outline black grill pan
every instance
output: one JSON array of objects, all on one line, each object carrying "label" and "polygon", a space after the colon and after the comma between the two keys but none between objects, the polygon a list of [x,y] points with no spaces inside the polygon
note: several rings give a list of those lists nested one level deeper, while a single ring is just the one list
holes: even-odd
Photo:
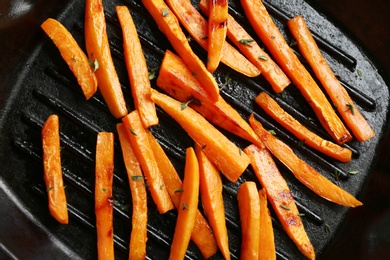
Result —
[{"label": "black grill pan", "polygon": [[[41,259],[96,259],[96,239],[93,192],[94,188],[94,163],[96,136],[99,131],[115,131],[115,124],[119,122],[111,116],[101,96],[97,93],[88,103],[84,98],[76,82],[53,43],[38,27],[48,16],[58,19],[69,29],[81,46],[85,46],[83,33],[84,11],[84,1],[37,1],[15,1],[0,7],[5,8],[10,16],[0,20],[0,39],[4,40],[1,57],[1,106],[0,143],[1,187],[0,258]],[[214,74],[221,87],[227,74],[233,79],[222,90],[221,95],[246,118],[253,112],[266,128],[275,130],[278,137],[293,147],[297,154],[324,175],[360,199],[368,189],[367,183],[379,162],[378,153],[383,151],[382,142],[388,138],[387,131],[389,99],[389,88],[378,69],[361,48],[343,31],[336,26],[325,16],[305,1],[267,0],[265,5],[289,42],[292,38],[286,29],[286,20],[296,15],[303,15],[331,66],[376,132],[376,137],[364,143],[352,142],[346,145],[353,151],[353,160],[347,164],[336,162],[304,146],[297,146],[298,141],[271,119],[252,101],[260,91],[267,91],[282,106],[308,127],[329,140],[328,135],[323,131],[310,108],[294,86],[289,86],[282,95],[273,94],[271,87],[261,76],[251,79],[241,76],[222,64]],[[115,12],[115,5],[128,5],[137,26],[149,68],[159,67],[165,49],[173,49],[139,0],[104,0],[108,32],[114,60],[130,110],[134,109],[122,53],[122,35]],[[307,232],[319,257],[323,256],[347,224],[348,216],[360,209],[350,209],[333,204],[317,196],[297,181],[285,167],[277,162],[280,170],[287,181],[296,200],[300,211],[305,214],[303,221]],[[48,115],[59,114],[60,121],[63,170],[71,222],[66,226],[58,224],[49,214],[43,176],[41,140],[40,135],[41,128]],[[131,198],[118,140],[116,146],[114,188],[114,230],[116,259],[127,259],[128,247],[131,224]],[[176,213],[172,211],[164,215],[159,215],[155,206],[150,201],[149,212],[147,259],[167,259],[175,223]],[[182,176],[185,148],[193,144],[187,134],[159,108],[160,125],[151,128]],[[237,189],[242,182],[256,179],[249,166],[237,183],[233,184],[224,179],[224,196],[232,259],[239,259],[241,238],[236,196]],[[305,259],[284,232],[272,212],[278,259]],[[239,1],[229,1],[230,13],[257,39],[244,16]],[[202,259],[199,251],[191,242],[187,255],[187,259]],[[243,149],[248,143],[222,130],[233,141]],[[204,51],[192,41],[193,50],[205,61],[206,56]],[[352,170],[359,170],[355,176],[347,173]],[[221,259],[220,252],[213,259]],[[342,173],[335,177],[335,172]]]}]

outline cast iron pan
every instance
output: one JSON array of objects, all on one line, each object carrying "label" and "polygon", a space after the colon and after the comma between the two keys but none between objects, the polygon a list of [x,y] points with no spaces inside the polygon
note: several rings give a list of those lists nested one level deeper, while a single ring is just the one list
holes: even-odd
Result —
[{"label": "cast iron pan", "polygon": [[[93,191],[94,185],[94,162],[96,135],[99,131],[115,131],[116,120],[111,116],[99,93],[87,102],[55,46],[38,26],[49,16],[58,19],[70,30],[80,45],[84,46],[83,26],[84,16],[84,1],[59,1],[21,0],[0,5],[5,11],[0,20],[2,54],[0,58],[1,74],[0,102],[1,106],[0,143],[1,186],[0,258],[43,259],[96,259],[96,240]],[[389,88],[373,63],[359,46],[343,31],[305,1],[268,0],[264,3],[289,42],[292,38],[285,26],[286,19],[298,15],[304,16],[331,66],[376,132],[374,139],[361,143],[353,141],[347,145],[353,152],[353,160],[347,164],[338,163],[304,146],[297,146],[298,141],[265,114],[252,100],[261,91],[267,91],[286,109],[307,126],[324,137],[329,138],[317,122],[313,113],[294,86],[288,87],[282,95],[274,94],[269,85],[261,76],[251,79],[241,76],[222,64],[214,74],[219,84],[223,85],[225,76],[229,74],[232,79],[222,90],[221,95],[246,118],[253,112],[266,128],[275,130],[278,137],[293,147],[296,153],[325,176],[357,197],[362,198],[367,188],[366,184],[376,168],[383,141],[387,139]],[[323,256],[347,224],[348,217],[359,209],[349,209],[329,202],[319,197],[298,182],[286,168],[277,162],[282,174],[286,179],[302,213],[305,227],[319,257]],[[121,32],[114,9],[115,5],[127,5],[130,9],[137,26],[149,68],[158,68],[164,51],[172,48],[139,0],[103,1],[112,53],[130,110],[134,109],[122,54]],[[60,225],[49,215],[43,177],[41,140],[40,133],[43,122],[52,113],[58,114],[60,119],[63,170],[71,222],[67,225]],[[131,203],[130,193],[118,142],[116,142],[116,153],[114,187],[114,224],[116,259],[127,259],[130,229]],[[149,213],[147,259],[167,259],[174,228],[176,213],[172,211],[164,215],[159,215],[154,205],[150,202]],[[161,143],[182,176],[185,148],[192,145],[192,141],[179,125],[159,109],[160,125],[150,129]],[[239,258],[241,238],[236,196],[237,189],[243,181],[256,180],[249,166],[237,183],[230,183],[224,178],[224,195],[231,253],[233,259]],[[278,259],[305,259],[284,232],[272,212]],[[243,14],[239,1],[230,1],[230,12],[256,38]],[[199,251],[191,242],[187,255],[187,259],[202,259]],[[222,131],[233,141],[242,148],[249,144],[233,135]],[[196,44],[192,43],[193,50],[204,60],[207,55]],[[358,169],[358,174],[352,176],[346,172]],[[218,253],[212,259],[220,259],[222,255]],[[334,175],[336,171],[342,174],[337,179]],[[156,88],[154,79],[151,84]]]}]

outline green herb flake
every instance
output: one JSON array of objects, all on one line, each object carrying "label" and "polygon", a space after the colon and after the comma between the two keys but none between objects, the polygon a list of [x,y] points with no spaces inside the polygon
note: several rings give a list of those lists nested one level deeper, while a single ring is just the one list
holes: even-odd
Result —
[{"label": "green herb flake", "polygon": [[298,44],[296,40],[294,39],[292,39],[289,45],[290,45],[290,47],[296,46]]},{"label": "green herb flake", "polygon": [[354,175],[360,172],[357,170],[350,170],[352,171],[348,171],[348,174]]},{"label": "green herb flake", "polygon": [[280,204],[280,207],[284,209],[289,211],[290,209],[290,208],[282,204]]},{"label": "green herb flake", "polygon": [[103,188],[102,187],[102,191],[106,193],[107,191],[107,189]]},{"label": "green herb flake", "polygon": [[52,186],[47,188],[47,192],[53,189],[55,187]]},{"label": "green herb flake", "polygon": [[189,100],[189,101],[181,103],[181,111],[182,111],[187,108],[187,107],[189,104],[190,103],[194,100],[192,99]]},{"label": "green herb flake", "polygon": [[271,135],[276,136],[276,132],[275,131],[271,129],[272,130],[268,130],[268,131]]},{"label": "green herb flake", "polygon": [[345,112],[350,111],[351,111],[352,115],[354,115],[355,114],[354,107],[352,104],[348,103],[346,104],[347,108],[345,111]]},{"label": "green herb flake", "polygon": [[88,60],[89,64],[91,67],[93,71],[93,72],[97,72],[96,71],[99,67],[99,63],[97,59],[93,60],[95,61]]},{"label": "green herb flake", "polygon": [[182,210],[188,210],[188,207],[185,202],[182,202],[182,207],[183,205]]},{"label": "green herb flake", "polygon": [[77,62],[77,59],[73,57],[71,58],[73,62]]},{"label": "green herb flake", "polygon": [[139,181],[144,179],[145,178],[141,175],[136,175],[138,176],[133,176],[130,178],[134,181]]},{"label": "green herb flake", "polygon": [[306,140],[304,138],[302,141],[301,139],[298,143],[298,146],[299,148],[303,146],[304,145]]},{"label": "green herb flake", "polygon": [[303,213],[299,213],[298,216],[303,217],[306,215]]},{"label": "green herb flake", "polygon": [[274,39],[275,39],[275,36],[273,35],[269,38]]},{"label": "green herb flake", "polygon": [[358,76],[361,77],[362,77],[363,73],[359,68],[357,71]]},{"label": "green herb flake", "polygon": [[149,184],[145,182],[144,185],[147,189],[150,187],[150,184]]},{"label": "green herb flake", "polygon": [[331,232],[330,227],[328,224],[325,224],[325,231],[326,233],[330,233]]},{"label": "green herb flake", "polygon": [[223,88],[228,85],[231,81],[232,80],[229,73],[227,73],[224,78],[224,82],[222,88]]},{"label": "green herb flake", "polygon": [[126,212],[130,211],[131,205],[129,204],[125,204],[127,205],[122,205],[120,208],[121,210]]},{"label": "green herb flake", "polygon": [[239,148],[239,153],[240,157],[242,154],[242,150],[243,149]]},{"label": "green herb flake", "polygon": [[165,17],[168,15],[169,11],[169,9],[164,9],[162,12],[162,16]]},{"label": "green herb flake", "polygon": [[334,180],[338,181],[340,176],[340,172],[337,170],[335,170],[335,172],[331,175],[336,179]]},{"label": "green herb flake", "polygon": [[156,72],[157,72],[159,68],[158,67],[156,68],[148,68],[149,78],[149,80],[152,80],[156,78]]},{"label": "green herb flake", "polygon": [[173,192],[175,193],[181,193],[185,191],[181,189],[180,189],[178,189]]},{"label": "green herb flake", "polygon": [[161,186],[159,187],[161,191],[165,186],[165,184],[161,184],[163,185],[159,185]]},{"label": "green herb flake", "polygon": [[129,130],[131,133],[132,134],[135,136],[137,136],[136,132],[131,128],[129,128]]},{"label": "green herb flake", "polygon": [[237,41],[239,42],[239,43],[249,47],[253,47],[252,46],[250,43],[255,41],[252,39],[241,39]]},{"label": "green herb flake", "polygon": [[264,60],[264,61],[268,61],[269,60],[267,56],[263,55],[261,55],[257,58]]}]

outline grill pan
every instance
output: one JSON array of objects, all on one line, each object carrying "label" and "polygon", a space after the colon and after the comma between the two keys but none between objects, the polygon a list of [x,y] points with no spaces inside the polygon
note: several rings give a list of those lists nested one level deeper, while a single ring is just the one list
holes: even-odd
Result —
[{"label": "grill pan", "polygon": [[[115,131],[115,125],[118,121],[111,116],[101,96],[97,93],[88,103],[53,43],[39,28],[39,24],[49,17],[56,18],[68,28],[81,46],[85,46],[83,30],[84,14],[84,1],[37,1],[16,1],[19,8],[12,9],[12,2],[9,6],[10,22],[1,20],[1,36],[13,35],[9,41],[24,46],[23,50],[10,47],[16,54],[0,57],[2,77],[0,101],[1,107],[0,142],[1,190],[0,258],[43,259],[96,259],[96,239],[93,192],[94,188],[94,163],[96,136],[99,131]],[[222,64],[214,74],[218,82],[222,87],[226,74],[232,79],[221,91],[221,95],[246,119],[252,111],[266,128],[275,130],[278,137],[293,147],[297,154],[324,175],[360,199],[368,189],[366,184],[379,163],[378,153],[382,152],[382,144],[387,138],[389,96],[387,83],[379,73],[378,69],[361,48],[327,18],[305,1],[268,0],[263,2],[288,41],[292,39],[286,28],[286,20],[296,15],[304,16],[326,58],[377,134],[374,138],[364,143],[353,141],[347,145],[353,152],[353,160],[347,164],[336,162],[304,146],[298,147],[297,140],[264,113],[252,100],[261,91],[267,91],[282,106],[312,130],[329,139],[306,102],[294,86],[289,86],[283,95],[274,94],[270,86],[261,76],[251,79],[241,76]],[[319,197],[298,182],[287,169],[276,161],[282,174],[286,178],[299,209],[304,214],[303,223],[319,258],[323,257],[346,226],[350,216],[360,209],[349,209],[329,202]],[[112,53],[129,108],[134,109],[122,54],[122,35],[115,12],[115,5],[128,5],[135,20],[149,68],[158,68],[165,50],[172,48],[139,0],[103,1]],[[41,140],[40,135],[41,128],[48,115],[58,113],[60,120],[63,171],[71,223],[64,226],[57,223],[49,214],[43,176]],[[116,144],[114,187],[114,231],[116,259],[127,259],[129,237],[131,226],[131,198],[118,140]],[[174,211],[161,216],[149,198],[149,213],[147,259],[166,259],[169,254],[169,247],[173,234],[176,216]],[[162,111],[157,109],[161,124],[150,129],[163,146],[182,177],[185,148],[192,145],[192,141],[179,125]],[[236,196],[237,189],[242,182],[256,179],[249,166],[238,182],[233,184],[224,179],[224,196],[232,259],[239,259],[241,238]],[[278,259],[305,259],[282,229],[271,209]],[[239,1],[230,1],[230,12],[260,44],[244,16]],[[191,242],[186,257],[190,259],[202,259],[199,251]],[[248,143],[226,131],[220,130],[243,149]],[[192,41],[190,46],[205,61],[206,53]],[[17,35],[8,33],[14,27],[23,28]],[[359,170],[358,175],[348,175],[349,170]],[[333,176],[336,171],[342,174],[338,179]],[[219,259],[223,256],[218,253],[213,259]],[[26,46],[23,42],[33,43]],[[152,86],[157,88],[153,79]]]}]

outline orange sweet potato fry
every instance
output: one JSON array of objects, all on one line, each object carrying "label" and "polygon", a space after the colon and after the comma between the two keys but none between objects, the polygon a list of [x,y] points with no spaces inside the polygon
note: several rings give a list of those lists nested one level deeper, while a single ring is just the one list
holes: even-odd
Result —
[{"label": "orange sweet potato fry", "polygon": [[41,134],[42,138],[43,155],[44,177],[45,182],[48,195],[48,206],[51,214],[60,224],[68,224],[68,214],[66,196],[63,184],[61,162],[60,146],[59,125],[59,119],[57,115],[50,115],[43,126]]},{"label": "orange sweet potato fry", "polygon": [[61,23],[54,19],[49,18],[41,24],[41,27],[45,32],[52,40],[59,50],[61,55],[65,62],[66,62],[76,78],[78,83],[80,86],[87,101],[97,90],[97,81],[96,76],[93,71],[90,65],[87,57],[76,41],[71,34]]},{"label": "orange sweet potato fry", "polygon": [[114,165],[114,134],[107,132],[100,132],[97,137],[96,152],[95,185],[95,212],[96,218],[97,240],[98,259],[114,259],[113,221],[113,206],[112,189]]},{"label": "orange sweet potato fry", "polygon": [[344,88],[336,77],[323,56],[316,43],[302,16],[298,16],[288,21],[288,26],[292,34],[296,40],[299,48],[301,52],[310,65],[311,67],[332,101],[335,105],[338,112],[357,140],[361,142],[366,141],[376,135],[373,130],[355,105],[345,88]]},{"label": "orange sweet potato fry", "polygon": [[169,259],[173,260],[184,259],[195,222],[196,214],[198,207],[199,185],[199,165],[194,151],[192,147],[186,149],[186,160],[183,183],[180,202],[180,208],[178,210],[178,215],[170,251]]},{"label": "orange sweet potato fry", "polygon": [[132,94],[135,104],[135,108],[139,111],[142,122],[145,128],[158,124],[158,119],[154,103],[151,99],[151,90],[148,69],[136,28],[130,13],[126,6],[117,6],[116,10],[122,29],[123,36],[124,56],[127,69],[131,86]]},{"label": "orange sweet potato fry", "polygon": [[252,114],[249,120],[252,127],[266,146],[276,158],[278,158],[294,175],[298,180],[318,195],[330,201],[344,206],[355,207],[362,205],[362,203],[345,190],[334,184],[319,173],[305,162],[295,155],[292,149],[263,128],[260,122],[257,121]]},{"label": "orange sweet potato fry", "polygon": [[261,0],[241,0],[246,15],[252,26],[257,34],[283,70],[296,86],[312,108],[323,127],[332,137],[338,144],[343,144],[351,140],[352,136],[334,110],[324,94],[310,74],[303,65],[288,44],[268,13]]},{"label": "orange sweet potato fry", "polygon": [[94,68],[98,83],[98,87],[110,111],[115,118],[120,118],[126,115],[128,111],[119,80],[111,55],[106,29],[106,25],[103,7],[102,0],[86,0],[85,19],[85,23],[84,27],[85,31],[85,35],[86,47],[89,59],[92,63],[96,64]]},{"label": "orange sweet potato fry", "polygon": [[156,104],[162,108],[165,112],[175,119],[195,142],[202,147],[203,151],[207,156],[231,182],[236,182],[247,167],[249,163],[249,158],[232,142],[212,125],[202,116],[190,107],[183,106],[183,104],[176,100],[153,89],[152,94],[152,98]]},{"label": "orange sweet potato fry", "polygon": [[147,211],[148,213],[147,204],[147,194],[142,171],[139,163],[131,146],[124,123],[119,123],[116,128],[118,133],[124,162],[129,181],[132,201],[132,216],[131,227],[132,225],[129,247],[129,259],[141,260],[146,258],[147,227],[147,222],[148,218]]},{"label": "orange sweet potato fry", "polygon": [[269,210],[267,206],[267,194],[264,188],[259,191],[260,211],[260,236],[259,255],[259,259],[263,259],[276,260],[276,254],[274,237],[274,233],[272,225],[272,221]]}]

